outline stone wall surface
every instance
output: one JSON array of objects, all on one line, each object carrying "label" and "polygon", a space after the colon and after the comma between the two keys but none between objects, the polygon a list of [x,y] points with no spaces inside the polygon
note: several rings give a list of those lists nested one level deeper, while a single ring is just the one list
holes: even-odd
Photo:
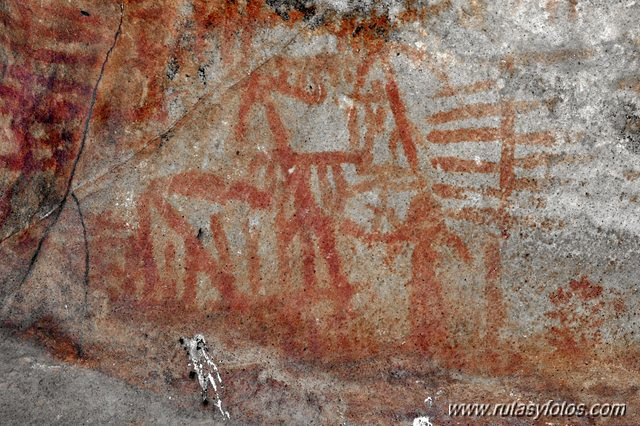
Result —
[{"label": "stone wall surface", "polygon": [[[93,417],[99,422],[277,424],[587,424],[640,422],[640,98],[640,2],[585,0],[311,0],[162,0],[116,1],[0,0],[0,321],[6,341],[0,352],[8,361],[0,412],[9,424],[56,418],[56,405],[40,404],[25,416],[15,382],[25,367],[56,376],[63,389],[102,386],[90,404],[78,404],[39,386],[30,374],[30,393],[65,405],[63,424]],[[544,402],[551,400],[579,403],[627,403],[623,419],[531,417],[455,418],[447,413],[450,402]],[[33,356],[7,356],[28,343],[47,349],[63,369],[37,368]],[[133,401],[129,412],[118,417],[104,414],[120,408],[108,398],[124,392]]]}]

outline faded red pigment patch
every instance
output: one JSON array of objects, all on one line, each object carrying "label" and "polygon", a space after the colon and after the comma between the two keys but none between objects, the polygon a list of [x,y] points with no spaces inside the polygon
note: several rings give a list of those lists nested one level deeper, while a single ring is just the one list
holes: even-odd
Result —
[{"label": "faded red pigment patch", "polygon": [[[87,117],[93,88],[106,52],[111,42],[111,37],[96,29],[97,25],[111,29],[110,14],[105,12],[104,17],[86,17],[73,7],[54,7],[46,3],[27,5],[22,2],[7,2],[0,12],[0,26],[2,33],[0,40],[0,119],[3,133],[3,146],[0,152],[0,169],[4,177],[0,191],[0,239],[4,239],[35,220],[36,214],[43,214],[58,204],[66,190],[73,164],[79,152],[83,133],[83,122]],[[107,5],[103,10],[110,11]]]},{"label": "faded red pigment patch", "polygon": [[49,352],[53,356],[61,361],[79,363],[86,363],[88,360],[82,347],[76,339],[65,331],[65,327],[57,323],[56,319],[49,317],[41,318],[22,333],[23,336],[34,341]]},{"label": "faded red pigment patch", "polygon": [[577,360],[592,357],[597,347],[603,343],[601,327],[605,322],[615,316],[622,314],[626,309],[624,302],[611,289],[605,294],[602,284],[592,283],[585,275],[578,279],[570,281],[567,287],[561,287],[549,294],[549,299],[554,308],[545,315],[554,321],[555,325],[549,327],[546,338],[555,349],[557,355],[569,360]]},{"label": "faded red pigment patch", "polygon": [[99,96],[96,103],[92,125],[94,137],[99,141],[106,141],[112,144],[117,143],[120,149],[137,148],[146,141],[144,136],[132,140],[123,129],[140,131],[147,128],[150,123],[166,123],[167,116],[165,92],[169,82],[166,77],[166,67],[178,35],[172,24],[177,21],[176,2],[126,2],[124,8],[122,36],[115,47],[109,65],[113,71],[107,74],[100,88]]}]

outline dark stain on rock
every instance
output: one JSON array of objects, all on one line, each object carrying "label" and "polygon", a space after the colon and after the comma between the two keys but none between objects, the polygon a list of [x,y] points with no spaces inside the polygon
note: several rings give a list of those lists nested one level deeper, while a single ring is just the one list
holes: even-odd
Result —
[{"label": "dark stain on rock", "polygon": [[624,110],[625,122],[621,132],[624,138],[626,147],[632,154],[640,155],[640,113],[636,105],[630,104],[624,106]]},{"label": "dark stain on rock", "polygon": [[5,76],[8,64],[8,58],[6,52],[0,46],[0,83],[2,82]]},{"label": "dark stain on rock", "polygon": [[166,75],[169,80],[174,80],[174,79],[178,73],[180,68],[180,66],[176,58],[172,57],[169,62],[167,69]]},{"label": "dark stain on rock", "polygon": [[283,19],[289,21],[291,11],[296,11],[302,14],[304,20],[309,20],[316,14],[316,9],[312,2],[296,0],[267,0],[266,3]]},{"label": "dark stain on rock", "polygon": [[10,197],[9,210],[11,214],[6,217],[4,223],[0,222],[4,229],[12,230],[24,228],[37,214],[44,214],[52,210],[62,200],[61,189],[56,184],[50,173],[40,173],[30,176],[24,175],[13,184],[7,191],[14,196]]},{"label": "dark stain on rock", "polygon": [[171,131],[170,130],[160,135],[160,141],[158,145],[159,148],[162,148],[166,142],[167,142],[171,139],[172,135]]}]

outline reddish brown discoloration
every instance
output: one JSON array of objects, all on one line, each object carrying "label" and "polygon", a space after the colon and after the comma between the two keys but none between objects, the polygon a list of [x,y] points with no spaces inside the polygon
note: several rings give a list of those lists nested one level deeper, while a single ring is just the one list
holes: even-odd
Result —
[{"label": "reddish brown discoloration", "polygon": [[618,87],[621,89],[626,90],[631,90],[640,93],[640,76],[631,76],[633,77],[629,77],[621,79],[618,83]]},{"label": "reddish brown discoloration", "polygon": [[67,362],[83,363],[86,362],[84,351],[80,345],[73,337],[68,335],[55,319],[47,317],[43,317],[29,327],[23,334],[27,338],[32,339],[42,346],[57,359]]},{"label": "reddish brown discoloration", "polygon": [[567,14],[570,20],[575,20],[578,15],[577,10],[578,0],[568,0],[564,1],[556,0],[548,0],[545,7],[549,14],[549,16],[552,21],[557,21],[559,13]]},{"label": "reddish brown discoloration", "polygon": [[557,355],[564,359],[574,360],[592,356],[596,347],[602,343],[602,335],[600,329],[602,325],[610,315],[619,315],[625,311],[625,303],[618,298],[610,299],[611,292],[605,296],[602,285],[592,283],[585,275],[578,279],[570,281],[567,288],[561,287],[548,295],[553,307],[546,315],[558,323],[550,328],[547,339],[555,347]]},{"label": "reddish brown discoloration", "polygon": [[[313,8],[306,10],[289,10],[285,19],[263,2],[213,0],[192,2],[192,13],[182,16],[186,6],[180,6],[179,2],[124,2],[123,36],[111,60],[114,72],[105,78],[95,110],[94,134],[101,150],[92,150],[91,155],[100,159],[117,144],[118,149],[113,153],[116,158],[129,151],[139,151],[151,143],[159,143],[158,134],[168,127],[180,123],[169,119],[167,106],[181,94],[192,90],[183,79],[194,79],[209,68],[221,68],[225,71],[220,77],[228,81],[242,80],[250,70],[255,54],[252,47],[258,31],[282,26],[292,28],[309,19],[315,12]],[[341,48],[358,48],[374,54],[384,46],[390,33],[404,20],[423,20],[434,16],[451,7],[450,1],[446,0],[428,7],[410,3],[393,24],[386,15],[345,16],[338,19],[322,19],[319,30],[337,36]],[[399,113],[400,139],[407,149],[411,149],[401,112],[396,109],[404,107],[396,102],[395,113]],[[168,68],[172,64],[180,70],[175,77],[168,78]],[[387,88],[392,99],[397,96],[392,79]],[[178,30],[173,23],[184,19],[188,24]],[[82,165],[90,171],[100,168],[100,160],[95,165]],[[221,64],[210,63],[213,55],[220,55]],[[202,91],[203,98],[212,94]],[[117,105],[109,99],[120,99]],[[203,80],[203,89],[207,88],[207,82]]]},{"label": "reddish brown discoloration", "polygon": [[[167,122],[165,91],[167,83],[166,75],[166,64],[171,52],[172,39],[175,35],[171,29],[171,24],[176,18],[175,5],[166,1],[161,3],[135,2],[126,2],[124,7],[123,26],[123,35],[120,39],[110,62],[115,71],[106,78],[100,88],[100,96],[96,104],[94,112],[93,132],[97,140],[111,139],[111,143],[117,142],[121,149],[130,148],[137,148],[129,138],[119,138],[116,142],[110,134],[121,128],[143,128],[146,121]],[[117,97],[118,103],[110,102]]]},{"label": "reddish brown discoloration", "polygon": [[[3,119],[3,147],[0,151],[0,168],[6,176],[0,189],[0,239],[6,238],[21,228],[33,224],[35,216],[53,208],[60,201],[67,188],[70,173],[79,150],[83,131],[82,125],[88,114],[93,86],[111,39],[94,30],[96,25],[108,26],[112,24],[107,18],[83,17],[77,9],[66,6],[59,8],[45,3],[29,5],[19,2],[8,2],[0,13],[0,24],[3,28],[0,45],[12,54],[2,57],[0,84],[0,115]],[[84,42],[83,50],[68,47],[65,43],[77,43]]]},{"label": "reddish brown discoloration", "polygon": [[474,93],[481,92],[488,90],[494,87],[495,82],[490,80],[481,81],[467,85],[459,86],[457,87],[447,86],[438,92],[434,97],[450,97],[458,95],[465,95]]}]

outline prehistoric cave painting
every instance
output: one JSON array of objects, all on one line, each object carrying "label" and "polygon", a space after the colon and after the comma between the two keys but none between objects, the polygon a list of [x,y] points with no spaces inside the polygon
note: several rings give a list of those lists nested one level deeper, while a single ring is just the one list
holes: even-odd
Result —
[{"label": "prehistoric cave painting", "polygon": [[[141,306],[178,305],[187,310],[195,307],[198,275],[204,273],[220,295],[220,302],[208,307],[225,306],[231,310],[255,309],[260,290],[261,259],[257,252],[258,243],[251,231],[248,216],[242,226],[247,248],[250,293],[238,290],[237,272],[229,257],[228,235],[220,224],[226,220],[217,214],[211,215],[208,231],[214,239],[215,256],[207,250],[200,238],[202,230],[194,229],[169,199],[175,195],[226,205],[233,200],[246,203],[251,210],[267,209],[273,212],[277,251],[278,281],[288,296],[282,314],[288,318],[286,327],[290,327],[319,303],[328,303],[328,315],[339,323],[352,319],[351,298],[355,290],[344,272],[343,259],[336,242],[347,199],[384,182],[375,176],[391,169],[397,183],[411,177],[413,188],[424,187],[424,179],[417,174],[416,141],[419,135],[410,123],[389,63],[374,56],[384,66],[383,80],[366,81],[367,72],[376,61],[364,59],[360,76],[352,87],[346,102],[347,143],[345,150],[325,150],[313,152],[314,146],[296,150],[279,104],[283,96],[310,106],[322,104],[331,95],[325,85],[335,88],[337,78],[324,68],[338,57],[322,57],[302,61],[280,58],[272,59],[272,66],[256,70],[242,86],[237,119],[230,142],[245,150],[252,115],[258,111],[264,114],[270,135],[270,141],[265,153],[255,155],[244,180],[233,183],[207,172],[186,172],[152,183],[137,202],[138,235],[130,235],[122,242],[128,247],[124,256],[113,256],[124,264],[111,263],[102,268],[97,281],[105,281],[113,300],[129,300]],[[402,152],[403,162],[394,154],[390,168],[376,163],[370,151],[385,114],[396,123],[392,128],[391,152]],[[359,108],[367,117],[367,134],[361,137],[357,134],[356,111],[353,104],[366,106]],[[108,217],[94,218],[94,229],[125,229],[125,225],[112,223]],[[163,222],[163,236],[171,232],[160,244],[162,248],[154,252],[153,229],[159,221]],[[350,166],[367,178],[354,187],[347,182],[346,171]],[[96,251],[109,251],[114,238],[95,238],[92,243]],[[176,270],[177,251],[181,251],[185,260],[182,283],[178,285],[175,278],[181,276]],[[308,328],[313,335],[317,335],[317,327],[310,317]],[[379,86],[386,87],[381,98],[374,90]],[[387,192],[393,191],[394,187],[385,183]],[[162,258],[163,270],[159,269],[158,258]],[[292,75],[292,70],[305,70],[297,75]],[[302,286],[295,284],[297,277],[301,278]],[[364,94],[365,82],[371,85]]]},{"label": "prehistoric cave painting", "polygon": [[[444,173],[445,177],[441,183],[433,185],[433,192],[442,200],[471,201],[445,213],[453,220],[459,220],[485,227],[486,242],[479,255],[483,257],[485,272],[484,296],[488,307],[485,318],[485,334],[481,344],[491,353],[499,347],[499,333],[507,318],[500,282],[501,278],[501,242],[508,237],[513,226],[537,226],[537,221],[522,217],[514,217],[510,212],[512,194],[522,191],[533,193],[542,191],[545,185],[544,180],[528,177],[517,177],[516,170],[535,169],[549,163],[550,155],[540,151],[517,159],[515,153],[517,146],[552,147],[555,143],[555,136],[550,131],[534,132],[520,134],[515,131],[517,116],[541,108],[545,108],[545,103],[538,101],[523,101],[503,100],[495,103],[469,103],[436,113],[426,118],[432,129],[426,137],[430,143],[440,145],[456,144],[470,141],[491,145],[499,145],[499,161],[489,161],[479,158],[462,158],[458,156],[433,156],[430,160],[433,167]],[[468,85],[443,88],[435,97],[463,96],[490,92],[496,89],[494,81],[480,81]],[[495,177],[499,187],[479,187],[472,184],[470,180],[468,185],[460,181],[459,176],[466,176],[471,179],[474,174],[484,174]],[[465,127],[465,120],[482,118],[495,117],[500,119],[498,127]],[[479,195],[485,200],[496,200],[495,207],[477,206],[473,201]],[[447,183],[448,178],[456,176],[455,183]],[[462,123],[452,129],[449,125],[453,123]]]},{"label": "prehistoric cave painting", "polygon": [[0,281],[0,298],[13,295],[29,276],[49,231],[57,222],[70,193],[72,180],[78,160],[83,149],[95,88],[102,75],[103,66],[114,43],[114,34],[118,34],[119,22],[110,4],[96,5],[97,16],[84,16],[76,7],[55,5],[44,2],[34,5],[17,2],[4,2],[0,10],[0,46],[2,63],[0,85],[0,250],[5,263]]},{"label": "prehistoric cave painting", "polygon": [[[211,174],[186,173],[173,177],[167,185],[163,185],[159,182],[153,182],[137,202],[138,228],[136,234],[127,236],[121,243],[127,250],[123,256],[112,256],[123,263],[110,263],[104,272],[107,276],[97,278],[98,283],[105,278],[113,301],[128,300],[146,308],[158,306],[186,311],[198,308],[196,304],[198,277],[200,273],[206,274],[212,287],[218,289],[221,302],[216,305],[239,310],[243,302],[234,284],[233,268],[229,256],[228,241],[217,214],[212,214],[208,220],[216,256],[206,249],[201,239],[201,235],[167,199],[175,193],[222,203],[233,199],[247,201],[252,208],[265,208],[270,203],[267,194],[240,183],[226,186],[223,180]],[[94,226],[98,229],[126,230],[126,225],[113,223],[108,217],[95,218]],[[114,240],[106,235],[93,241],[94,249],[100,253],[109,252]],[[158,225],[162,226],[162,238],[172,231],[168,237],[155,241]],[[179,241],[183,256],[178,256],[176,244],[171,237]],[[154,248],[161,244],[160,257],[154,253]],[[180,269],[182,273],[178,271],[179,259],[185,260]],[[165,186],[169,188],[166,194],[158,189]],[[111,288],[111,282],[118,283],[121,287]],[[158,264],[161,258],[162,265]]]},{"label": "prehistoric cave painting", "polygon": [[[122,136],[116,141],[108,132],[119,134],[125,128],[134,125],[145,128],[144,121],[165,123],[167,114],[165,103],[166,82],[162,71],[165,58],[170,55],[170,48],[175,45],[176,34],[171,28],[171,24],[176,18],[176,2],[127,2],[123,9],[123,25],[125,37],[121,38],[111,60],[112,71],[101,85],[100,89],[102,96],[97,100],[94,112],[93,130],[100,144],[104,139],[112,144],[117,143],[123,148],[128,147],[129,139]],[[110,101],[115,98],[120,99],[117,105]],[[162,44],[155,41],[154,37],[162,41]]]},{"label": "prehistoric cave painting", "polygon": [[[519,117],[551,107],[552,100],[520,100],[501,97],[499,80],[484,79],[453,83],[424,46],[415,47],[389,40],[390,20],[378,16],[364,21],[343,21],[340,27],[321,29],[336,37],[318,53],[299,57],[289,45],[238,82],[224,99],[230,109],[231,129],[224,142],[226,152],[237,160],[238,170],[187,169],[151,181],[135,201],[134,220],[111,213],[88,217],[91,251],[100,253],[90,273],[95,288],[105,290],[114,304],[135,307],[149,319],[168,311],[187,315],[226,315],[226,321],[247,331],[254,340],[277,344],[297,354],[335,354],[335,347],[354,356],[369,356],[380,344],[375,333],[361,330],[371,328],[355,300],[370,283],[350,279],[348,244],[381,245],[386,247],[390,266],[403,250],[409,250],[410,268],[405,291],[410,309],[400,318],[413,349],[449,363],[471,363],[475,353],[461,358],[452,335],[452,318],[460,313],[451,305],[456,296],[447,293],[455,284],[439,272],[446,263],[480,271],[486,308],[474,314],[483,328],[475,340],[484,354],[497,356],[508,314],[502,295],[502,243],[517,226],[560,226],[543,218],[512,215],[513,199],[525,193],[539,205],[545,201],[535,197],[547,187],[549,177],[530,177],[527,171],[549,168],[550,163],[580,161],[584,158],[558,157],[550,151],[558,144],[552,130],[517,132]],[[411,117],[394,69],[397,58],[423,66],[440,86],[430,99],[448,106],[427,116],[419,127]],[[533,57],[509,57],[490,65],[506,79],[532,63],[561,61],[571,56],[565,52],[551,52]],[[433,147],[454,146],[463,142],[495,146],[500,156],[496,159],[429,153]],[[459,224],[478,228],[483,240],[469,244]],[[497,185],[474,186],[473,177],[479,174],[493,178]],[[407,194],[406,213],[401,213],[397,205],[398,194]],[[188,205],[204,201],[200,219]],[[470,122],[488,119],[500,124],[475,127]],[[360,202],[371,216],[351,214]],[[235,65],[243,52],[239,51],[224,60]],[[517,156],[517,149],[533,147],[537,151]],[[280,329],[275,335],[264,332],[267,326]]]},{"label": "prehistoric cave painting", "polygon": [[[286,282],[297,275],[290,266],[295,258],[302,258],[303,291],[291,299],[311,311],[314,305],[329,300],[333,309],[332,318],[340,322],[353,316],[351,302],[355,284],[348,281],[343,265],[343,255],[337,248],[338,230],[348,225],[346,201],[371,190],[381,190],[381,199],[393,194],[393,183],[403,185],[405,189],[425,187],[424,178],[419,174],[416,143],[421,137],[408,118],[388,57],[392,51],[380,45],[372,47],[361,59],[344,45],[340,55],[305,60],[304,65],[284,58],[274,59],[275,70],[269,75],[269,68],[253,74],[247,83],[239,111],[235,137],[238,144],[244,145],[248,120],[254,110],[261,109],[266,117],[273,142],[267,156],[272,164],[267,181],[276,183],[268,192],[275,194],[276,222],[281,282]],[[284,95],[310,106],[333,101],[345,110],[347,133],[342,149],[333,147],[314,152],[318,146],[296,146],[282,113],[287,107],[279,108],[276,95]],[[374,139],[382,137],[390,156],[382,162],[374,157]],[[347,95],[336,93],[338,85],[348,83]],[[316,269],[322,264],[329,277],[323,277]],[[326,280],[330,283],[324,290],[320,289],[320,280]],[[358,64],[354,75],[348,73],[354,61]],[[356,178],[346,176],[349,169],[356,171]],[[299,238],[299,250],[295,250],[291,243]],[[296,76],[293,72],[299,68],[307,72]],[[377,211],[376,220],[386,214]],[[371,75],[381,70],[377,78]],[[385,130],[390,137],[385,140]],[[360,181],[355,185],[352,179]]]},{"label": "prehistoric cave painting", "polygon": [[[251,155],[247,168],[236,181],[208,171],[187,171],[151,182],[137,202],[137,231],[131,235],[125,224],[112,222],[109,216],[94,218],[94,229],[122,229],[125,235],[123,255],[102,256],[116,261],[97,269],[96,281],[105,283],[113,301],[128,302],[146,309],[162,306],[184,311],[216,312],[221,309],[252,314],[243,326],[260,328],[262,323],[276,324],[283,330],[281,343],[294,352],[326,352],[336,345],[326,341],[333,323],[347,330],[359,320],[352,298],[365,283],[350,282],[338,241],[345,238],[386,245],[392,258],[400,245],[412,247],[410,280],[407,287],[410,309],[405,320],[414,347],[437,358],[452,360],[457,352],[448,328],[452,312],[437,270],[444,261],[441,250],[452,250],[454,258],[469,266],[484,268],[484,296],[492,314],[486,311],[483,345],[496,348],[507,316],[501,292],[501,244],[516,223],[527,224],[527,218],[511,216],[509,199],[516,191],[541,191],[545,182],[516,175],[516,170],[540,167],[551,160],[544,152],[516,158],[516,145],[553,146],[556,137],[550,132],[516,133],[517,116],[546,106],[543,101],[505,101],[463,104],[425,117],[431,130],[424,137],[411,122],[389,59],[393,44],[358,58],[346,45],[340,55],[322,54],[304,60],[282,56],[253,72],[239,87],[236,120],[226,142],[238,155]],[[296,105],[310,109],[328,104],[344,115],[344,141],[336,140],[338,148],[305,144],[289,115]],[[499,145],[499,162],[434,155],[429,158],[430,167],[446,176],[435,184],[420,167],[419,152],[427,146],[470,142]],[[436,74],[443,87],[433,98],[445,98],[457,94],[475,94],[495,90],[495,81],[481,81],[454,87],[442,73]],[[487,227],[481,249],[474,253],[449,224],[452,220]],[[201,200],[218,206],[204,227],[193,226],[179,196],[186,200]],[[447,175],[464,176],[479,172],[496,176],[499,188],[482,188],[447,182]],[[355,223],[350,216],[350,202],[365,194],[376,194],[376,200],[366,206],[374,212],[369,223]],[[258,226],[271,226],[276,239],[271,247],[276,253],[273,263],[264,257],[264,234],[257,231],[251,211],[267,216]],[[406,216],[400,217],[391,205],[394,194],[404,191],[411,195]],[[493,116],[499,118],[499,127],[466,128],[465,120]],[[474,207],[463,202],[476,194],[497,201],[496,207]],[[93,251],[109,251],[114,239],[93,239]],[[410,61],[425,58],[420,50],[399,49]],[[234,255],[230,242],[239,236],[245,242],[241,255]],[[216,294],[205,302],[200,295],[203,280]],[[386,144],[387,157],[374,154],[379,143]],[[445,206],[447,200],[463,201],[457,210]],[[240,203],[246,213],[227,216]],[[233,226],[241,230],[234,237],[229,228]],[[275,269],[265,274],[266,265],[275,265]],[[344,351],[353,343],[343,342]]]},{"label": "prehistoric cave painting", "polygon": [[[569,66],[547,73],[558,62],[575,60],[591,67],[591,52],[564,50],[522,52],[522,43],[500,46],[489,15],[499,7],[483,0],[408,2],[396,14],[375,9],[324,12],[297,2],[227,0],[123,1],[123,31],[99,87],[84,157],[88,163],[73,183],[66,172],[77,152],[83,116],[95,81],[84,68],[96,72],[113,37],[109,33],[94,44],[93,28],[112,26],[116,2],[108,13],[81,14],[76,10],[38,5],[0,7],[0,28],[19,7],[34,45],[57,46],[77,34],[89,42],[67,56],[26,49],[24,55],[12,56],[10,33],[22,35],[19,27],[0,35],[0,136],[11,142],[0,147],[0,187],[12,190],[0,200],[0,239],[15,232],[16,250],[28,263],[46,220],[25,229],[14,219],[46,214],[70,182],[88,248],[88,315],[81,321],[40,320],[26,333],[45,337],[46,346],[74,363],[92,356],[99,368],[144,386],[173,387],[178,381],[168,365],[160,372],[141,362],[137,346],[151,352],[143,359],[169,359],[162,334],[183,335],[194,322],[237,358],[225,383],[245,414],[251,410],[245,397],[254,389],[296,395],[300,358],[323,364],[321,373],[339,374],[345,364],[351,376],[369,389],[340,391],[338,415],[354,420],[354,411],[368,412],[367,422],[415,418],[415,404],[407,410],[433,364],[468,373],[524,373],[556,368],[556,357],[581,362],[590,354],[579,349],[592,343],[605,348],[613,319],[626,306],[603,286],[578,278],[550,295],[548,315],[533,318],[543,331],[534,337],[518,335],[524,315],[514,311],[523,296],[536,291],[514,281],[529,265],[514,262],[513,247],[521,247],[530,226],[538,236],[562,224],[545,215],[581,224],[552,204],[573,176],[556,166],[585,162],[585,143],[565,129],[585,128],[558,116],[572,110],[570,84],[585,68]],[[197,346],[204,338],[184,339],[204,391],[221,384],[215,365]],[[561,25],[581,12],[574,1],[545,0],[547,19]],[[87,18],[76,32],[25,16],[30,8],[36,17],[41,8],[66,24]],[[454,41],[459,34],[488,40],[480,56]],[[495,17],[526,19],[524,2],[512,2]],[[281,379],[262,367],[266,358],[293,375]],[[620,80],[620,88],[638,94],[637,77]],[[65,247],[82,259],[82,244],[70,244],[62,226]],[[396,395],[382,412],[374,395]],[[30,321],[45,313],[24,302]],[[213,400],[223,416],[229,406],[217,394]],[[541,87],[528,87],[530,77],[542,73]],[[35,295],[66,304],[52,291]],[[631,163],[624,175],[631,181],[639,178]],[[41,38],[50,29],[57,42],[46,44]],[[43,206],[39,212],[23,214],[28,204]],[[80,51],[77,67],[64,62]],[[182,376],[186,359],[174,359]],[[14,184],[22,180],[30,195]],[[1,256],[14,247],[3,243]],[[53,263],[65,257],[53,252]],[[19,264],[7,261],[5,271]],[[260,357],[254,364],[245,355]]]}]

